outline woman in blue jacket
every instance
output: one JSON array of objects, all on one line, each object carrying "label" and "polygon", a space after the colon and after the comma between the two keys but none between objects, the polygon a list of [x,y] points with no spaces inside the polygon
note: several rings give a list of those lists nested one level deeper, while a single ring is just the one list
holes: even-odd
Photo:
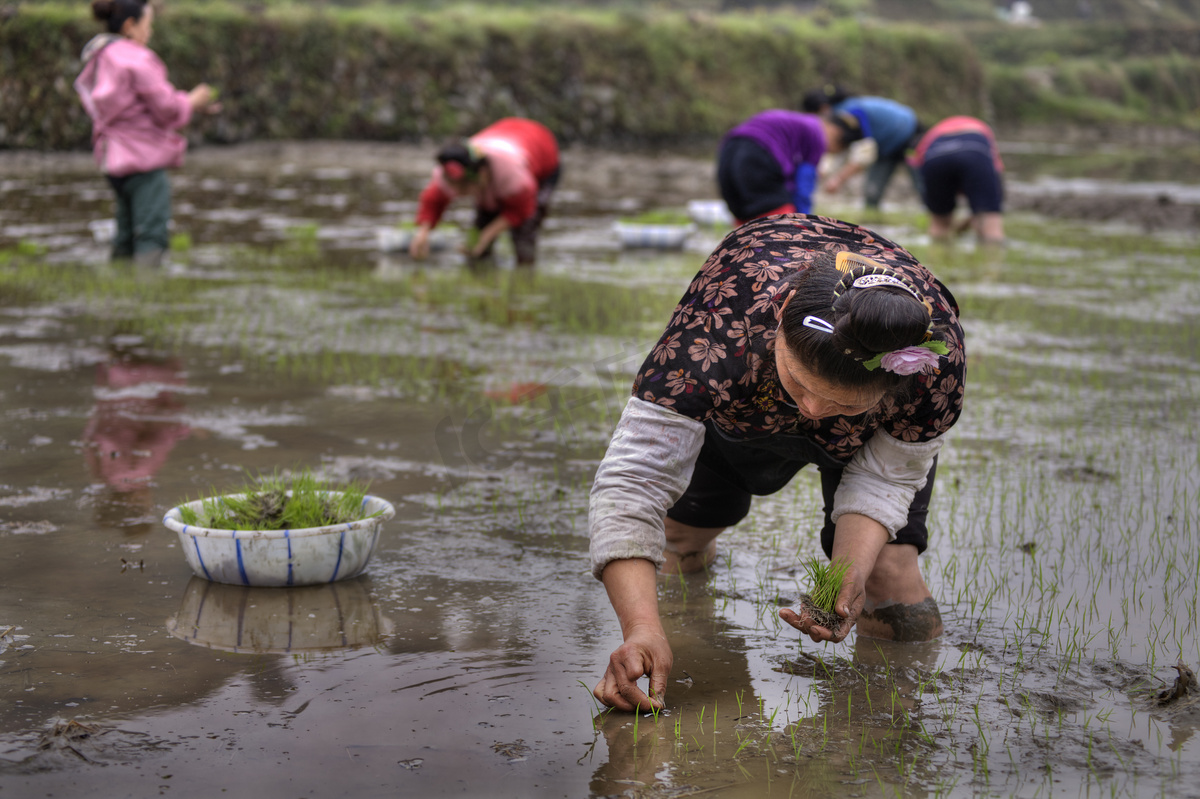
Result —
[{"label": "woman in blue jacket", "polygon": [[906,162],[906,154],[918,141],[923,130],[914,111],[901,103],[886,98],[869,96],[851,96],[827,107],[826,115],[849,113],[858,120],[861,130],[861,140],[849,149],[849,154],[845,162],[822,186],[828,193],[837,193],[847,180],[866,169],[864,202],[867,209],[877,209],[896,169],[903,165],[908,172],[919,195],[921,191],[919,175]]}]

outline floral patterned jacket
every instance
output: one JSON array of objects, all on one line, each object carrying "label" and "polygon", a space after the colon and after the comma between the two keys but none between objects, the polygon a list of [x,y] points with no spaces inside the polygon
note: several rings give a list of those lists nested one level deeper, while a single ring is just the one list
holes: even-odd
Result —
[{"label": "floral patterned jacket", "polygon": [[[815,442],[837,460],[847,461],[878,429],[904,442],[923,442],[944,434],[958,419],[963,405],[965,364],[962,330],[952,296],[912,255],[899,246],[862,228],[819,216],[790,215],[754,221],[731,234],[708,259],[677,306],[667,328],[641,368],[634,384],[633,396],[654,403],[701,422],[713,422],[728,438],[749,440],[783,432],[802,435]],[[902,404],[887,399],[875,412],[854,417],[831,417],[816,421],[802,417],[786,398],[776,374],[774,343],[789,277],[813,262],[817,255],[847,250],[860,253],[899,271],[912,280],[933,309],[934,320],[949,350],[937,372],[916,377],[916,387]]]},{"label": "floral patterned jacket", "polygon": [[[821,216],[771,216],[742,226],[724,240],[692,282],[662,336],[642,366],[628,402],[593,481],[589,511],[591,571],[598,579],[612,560],[639,558],[662,564],[665,542],[663,518],[686,490],[708,435],[720,435],[730,447],[746,441],[748,450],[805,450],[797,460],[811,459],[813,447],[844,467],[830,515],[834,522],[847,513],[864,515],[878,522],[892,539],[907,519],[909,507],[948,431],[962,412],[965,364],[963,336],[952,295],[903,248],[864,229]],[[902,403],[887,399],[873,411],[859,416],[807,420],[789,402],[777,378],[773,344],[790,277],[823,254],[849,250],[869,257],[906,274],[930,304],[948,350],[937,372],[922,376]]]}]

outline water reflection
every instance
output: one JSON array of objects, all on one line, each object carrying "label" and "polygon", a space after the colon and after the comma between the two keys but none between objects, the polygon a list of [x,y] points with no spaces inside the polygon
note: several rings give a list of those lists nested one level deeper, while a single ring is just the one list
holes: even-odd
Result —
[{"label": "water reflection", "polygon": [[954,650],[941,640],[913,645],[858,637],[845,658],[830,647],[802,648],[777,662],[773,673],[761,680],[755,679],[763,633],[727,622],[723,604],[711,596],[696,597],[694,582],[690,597],[661,597],[675,661],[668,684],[666,709],[659,713],[631,714],[606,711],[593,718],[593,727],[603,739],[608,757],[592,772],[591,789],[596,796],[616,794],[622,785],[638,785],[656,793],[721,790],[732,785],[730,763],[736,763],[740,777],[755,784],[780,782],[783,796],[836,796],[865,775],[860,760],[865,747],[877,753],[904,753],[892,759],[882,756],[872,762],[870,779],[891,794],[915,778],[921,784],[937,784],[936,748],[922,726],[937,709],[938,674]]},{"label": "water reflection", "polygon": [[[722,611],[724,605],[704,585],[710,578],[703,574],[660,579],[662,616],[675,661],[667,683],[665,711],[636,714],[605,711],[593,719],[593,725],[605,738],[608,757],[593,773],[591,787],[595,795],[617,794],[619,786],[633,784],[680,787],[683,774],[671,776],[676,767],[685,764],[686,784],[704,790],[714,787],[710,782],[720,771],[714,764],[731,756],[738,745],[734,732],[756,717],[761,703],[755,693],[747,651],[749,643],[742,630],[727,621]],[[646,691],[648,681],[643,677],[639,686]],[[719,784],[728,783],[727,769]]]},{"label": "water reflection", "polygon": [[140,336],[114,336],[110,341],[108,359],[97,365],[94,388],[95,402],[83,434],[83,452],[90,474],[109,488],[110,496],[96,501],[97,521],[106,526],[127,527],[132,516],[136,524],[147,525],[151,520],[138,518],[149,515],[152,508],[151,480],[166,462],[172,449],[192,432],[182,417],[185,405],[180,396],[186,388],[186,376],[178,358],[156,354],[141,346]]},{"label": "water reflection", "polygon": [[330,653],[377,645],[394,631],[393,623],[376,609],[365,578],[340,581],[322,585],[285,588],[256,588],[215,583],[194,576],[187,584],[179,611],[165,623],[169,634],[195,645],[231,652],[262,654]]}]

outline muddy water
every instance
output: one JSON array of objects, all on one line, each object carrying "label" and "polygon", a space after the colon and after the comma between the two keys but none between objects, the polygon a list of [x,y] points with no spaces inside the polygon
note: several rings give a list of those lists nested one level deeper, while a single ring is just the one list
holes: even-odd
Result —
[{"label": "muddy water", "polygon": [[[1177,661],[1200,669],[1197,423],[1200,419],[1200,248],[1186,224],[1135,237],[1167,191],[1177,220],[1192,211],[1199,176],[1150,170],[1157,192],[1123,175],[1080,173],[1075,155],[1027,144],[1010,151],[1015,204],[1060,192],[1083,219],[1010,214],[1011,246],[1002,254],[930,248],[902,179],[879,230],[913,247],[952,287],[964,307],[972,359],[968,410],[943,458],[925,570],[948,625],[940,642],[910,647],[854,638],[834,647],[803,642],[774,615],[803,589],[796,561],[818,551],[819,484],[806,473],[725,536],[712,574],[662,582],[661,603],[676,656],[666,711],[658,716],[600,715],[588,694],[620,636],[602,588],[587,572],[586,489],[637,364],[720,231],[699,230],[681,252],[620,250],[610,227],[619,216],[713,196],[708,161],[573,151],[536,274],[514,274],[507,249],[493,272],[467,272],[450,247],[422,267],[376,247],[376,229],[410,214],[429,156],[422,148],[317,144],[198,150],[175,180],[176,231],[192,238],[161,274],[110,268],[90,224],[108,218],[109,195],[82,155],[7,155],[0,190],[0,249],[6,250],[0,324],[0,794],[228,795],[719,796],[1013,795],[1200,796],[1200,709],[1191,695],[1161,706],[1154,695],[1175,683]],[[248,589],[196,579],[160,516],[176,502],[239,483],[243,474],[298,466],[364,480],[398,508],[364,577],[306,589]],[[823,197],[829,211],[859,222],[854,202]]]}]

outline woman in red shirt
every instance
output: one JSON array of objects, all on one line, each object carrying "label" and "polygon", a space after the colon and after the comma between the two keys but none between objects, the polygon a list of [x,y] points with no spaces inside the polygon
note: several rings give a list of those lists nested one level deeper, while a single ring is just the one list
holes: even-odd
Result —
[{"label": "woman in red shirt", "polygon": [[471,258],[480,258],[489,254],[496,239],[506,230],[511,230],[518,265],[529,266],[535,263],[537,236],[560,175],[559,151],[553,134],[544,126],[532,120],[512,117],[502,119],[467,139],[452,142],[443,147],[436,156],[438,162],[428,183],[421,193],[416,221],[418,228],[409,248],[410,256],[421,259],[428,255],[430,234],[451,202],[461,195],[474,199],[476,210],[475,228],[479,231],[478,239],[467,252]]}]

